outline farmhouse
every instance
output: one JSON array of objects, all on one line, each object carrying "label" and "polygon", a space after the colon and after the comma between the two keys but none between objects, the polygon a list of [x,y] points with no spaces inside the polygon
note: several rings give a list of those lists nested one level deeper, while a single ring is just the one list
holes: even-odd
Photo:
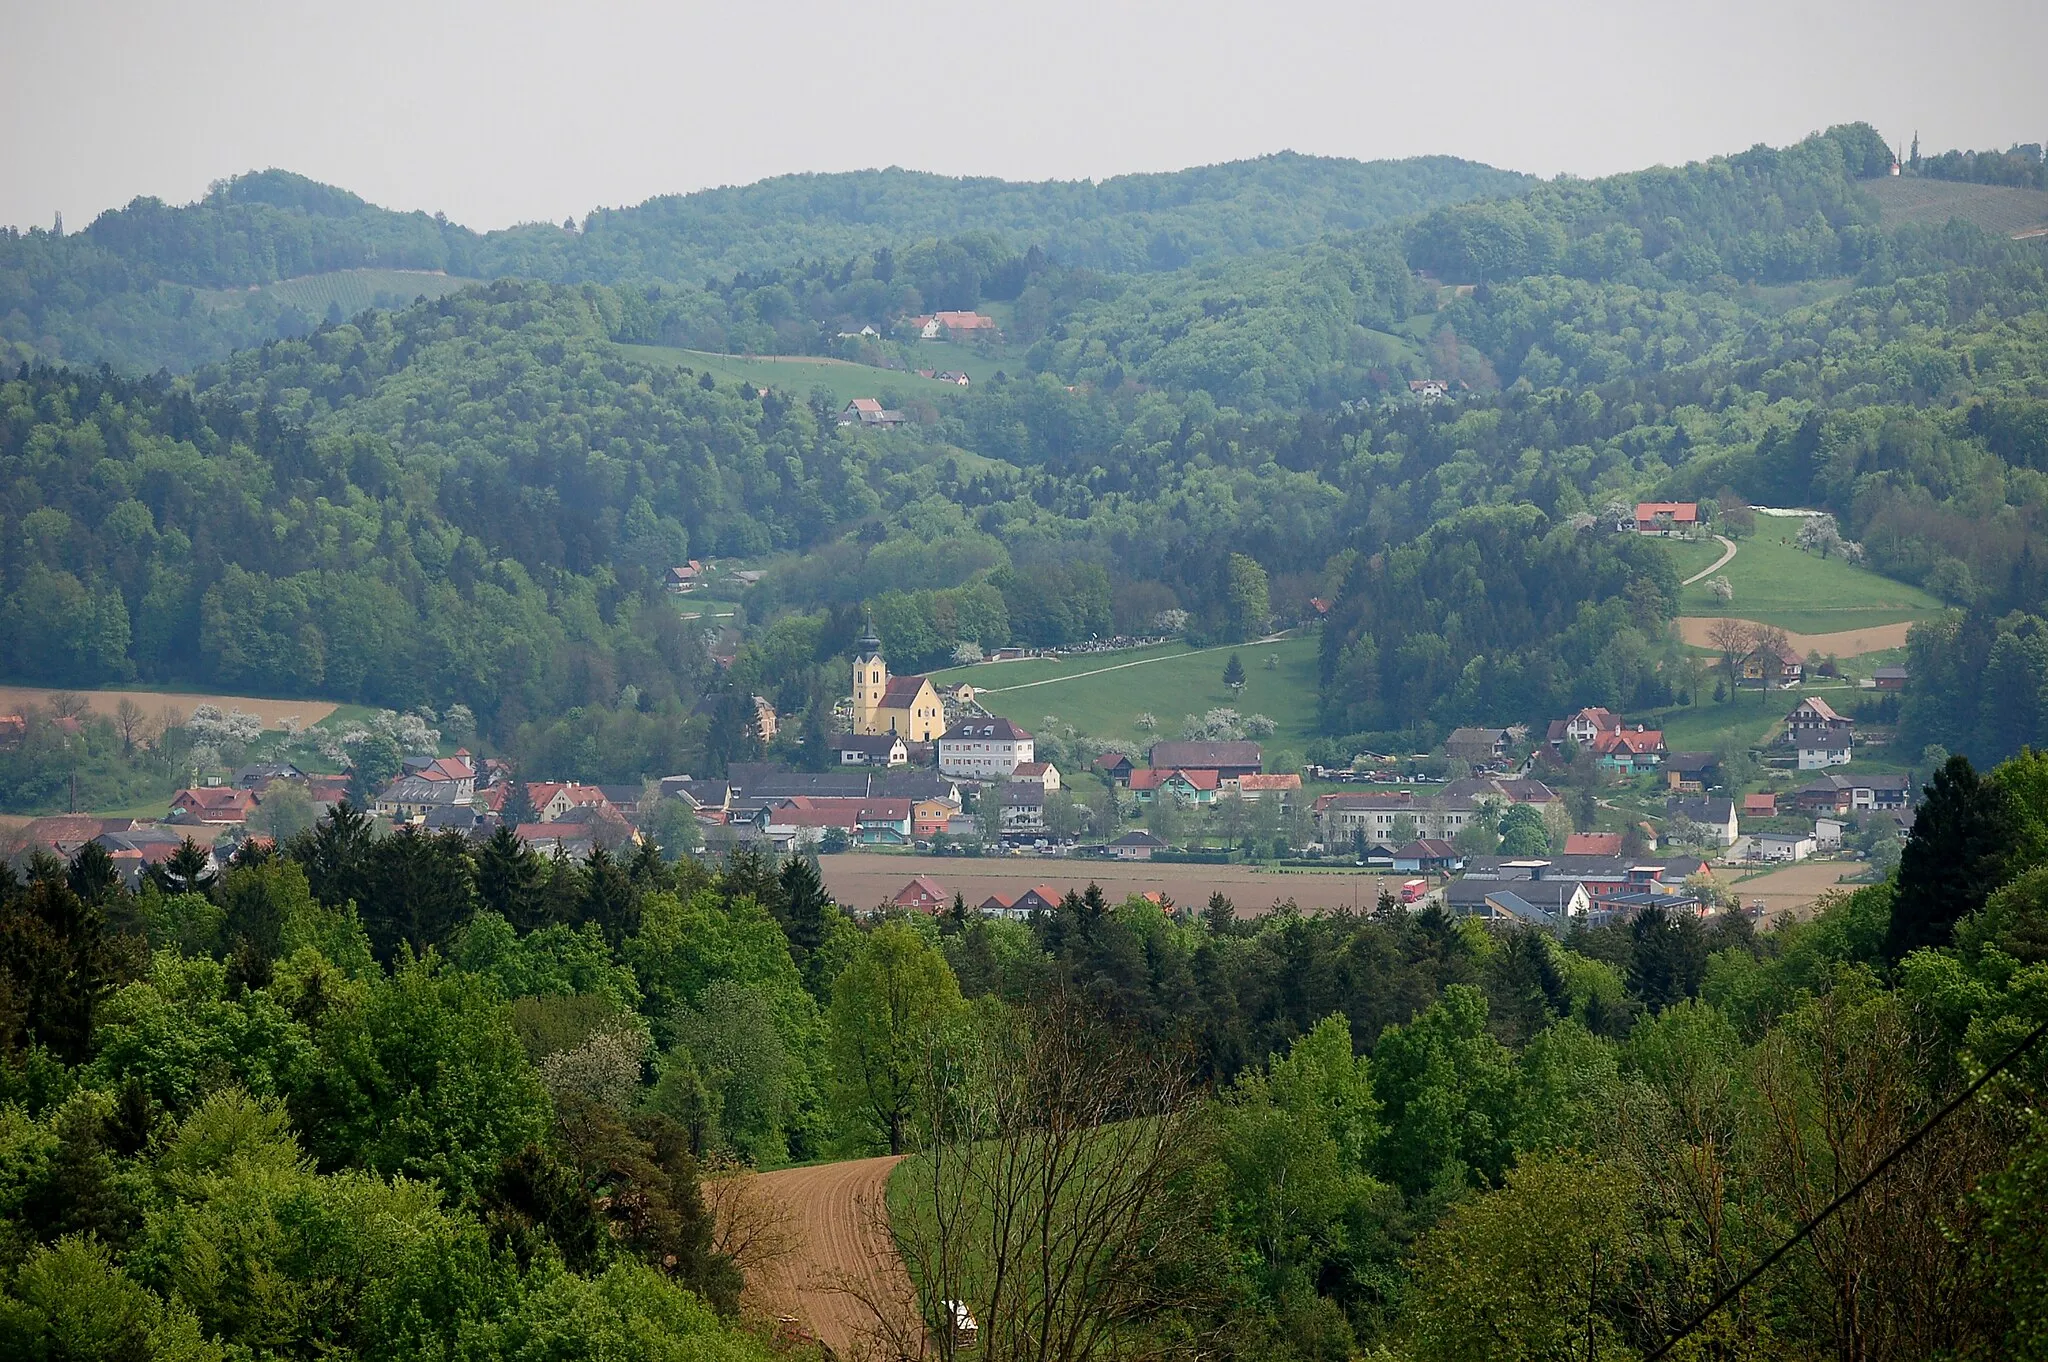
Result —
[{"label": "farmhouse", "polygon": [[890,899],[890,904],[895,907],[935,914],[949,905],[952,896],[944,886],[929,877],[920,875],[910,881]]},{"label": "farmhouse", "polygon": [[857,425],[862,426],[887,427],[905,424],[908,419],[901,411],[882,408],[878,400],[871,398],[856,398],[846,404],[839,414],[838,423],[843,426]]},{"label": "farmhouse", "polygon": [[1739,835],[1737,815],[1733,801],[1727,798],[1673,797],[1666,800],[1666,820],[1682,818],[1705,830],[1722,847],[1732,846]]},{"label": "farmhouse", "polygon": [[241,824],[260,802],[254,792],[222,786],[182,789],[174,795],[171,805],[171,817],[176,821],[210,824]]},{"label": "farmhouse", "polygon": [[1871,810],[1903,810],[1912,802],[1912,783],[1910,775],[1870,773],[1848,776],[1830,772],[1795,792],[1793,798],[1798,808],[1807,812],[1843,814]]},{"label": "farmhouse", "polygon": [[1156,852],[1167,850],[1168,844],[1162,839],[1146,831],[1132,831],[1107,845],[1106,849],[1115,859],[1150,861]]},{"label": "farmhouse", "polygon": [[1798,653],[1785,644],[1761,644],[1742,658],[1738,672],[1738,685],[1765,689],[1774,686],[1790,689],[1799,686],[1803,680],[1804,661]]},{"label": "farmhouse", "polygon": [[1445,742],[1445,753],[1448,758],[1478,765],[1501,761],[1505,756],[1512,737],[1509,730],[1501,728],[1460,727],[1452,730]]},{"label": "farmhouse", "polygon": [[1640,534],[1669,535],[1682,534],[1699,524],[1698,503],[1686,502],[1643,502],[1637,504],[1634,511],[1635,531]]},{"label": "farmhouse", "polygon": [[1253,773],[1237,777],[1238,797],[1247,802],[1256,802],[1270,795],[1284,808],[1289,807],[1302,789],[1301,777],[1298,772],[1279,773]]},{"label": "farmhouse", "polygon": [[704,571],[703,564],[698,560],[690,560],[685,564],[671,567],[666,575],[665,582],[666,589],[673,594],[687,594],[701,584]]},{"label": "farmhouse", "polygon": [[1162,793],[1185,805],[1206,805],[1214,802],[1221,787],[1220,773],[1212,769],[1180,769],[1140,768],[1132,772],[1129,787],[1141,803],[1148,803]]}]

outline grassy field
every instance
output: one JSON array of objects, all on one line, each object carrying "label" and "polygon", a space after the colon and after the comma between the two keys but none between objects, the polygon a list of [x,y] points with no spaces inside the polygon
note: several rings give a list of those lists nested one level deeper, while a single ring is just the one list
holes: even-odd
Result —
[{"label": "grassy field", "polygon": [[[1738,542],[1739,552],[1723,571],[1734,590],[1733,600],[1724,605],[1715,599],[1706,580],[1682,590],[1679,614],[1698,617],[1733,616],[1802,633],[1826,633],[1929,617],[1943,609],[1939,601],[1920,589],[1834,558],[1823,559],[1798,549],[1793,542],[1802,520],[1761,516],[1754,536]],[[1709,565],[1721,551],[1717,544],[1676,541],[1669,544],[1682,578]]]},{"label": "grassy field", "polygon": [[[1308,635],[1266,644],[1247,644],[1197,651],[1178,643],[1111,654],[1082,655],[1060,660],[1037,659],[953,669],[939,674],[934,680],[993,688],[981,700],[990,711],[1035,729],[1048,714],[1092,737],[1125,739],[1147,746],[1157,739],[1177,736],[1183,717],[1221,706],[1268,716],[1279,726],[1267,746],[1298,751],[1315,733],[1318,639]],[[1232,651],[1239,655],[1247,677],[1241,693],[1233,694],[1221,678]],[[1134,721],[1139,713],[1152,713],[1159,723],[1155,732],[1142,731]],[[1279,665],[1268,669],[1269,656]]]},{"label": "grassy field", "polygon": [[1867,182],[1863,187],[1879,201],[1882,225],[1887,228],[1909,225],[1941,226],[1952,218],[1962,218],[1988,232],[2012,237],[2048,230],[2048,192],[2018,188],[1904,177]]},{"label": "grassy field", "polygon": [[[627,344],[619,347],[625,354],[651,363],[675,365],[713,374],[719,378],[803,396],[822,388],[839,404],[861,397],[882,397],[890,393],[935,399],[961,391],[955,386],[919,377],[915,372],[883,369],[822,356],[736,356],[671,347]],[[961,370],[982,383],[998,366],[956,346],[922,343],[917,347],[899,347],[921,367]]]}]

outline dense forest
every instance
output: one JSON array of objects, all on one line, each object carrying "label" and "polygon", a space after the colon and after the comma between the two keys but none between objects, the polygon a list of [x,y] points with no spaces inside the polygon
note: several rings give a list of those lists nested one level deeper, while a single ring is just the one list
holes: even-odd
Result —
[{"label": "dense forest", "polygon": [[[379,839],[347,804],[276,851],[258,843],[217,874],[192,847],[127,891],[98,847],[0,880],[0,1347],[19,1358],[765,1357],[767,1344],[733,1313],[749,1250],[715,1231],[709,1206],[744,1204],[744,1167],[892,1150],[939,1157],[975,1106],[990,1047],[1052,1045],[1150,1115],[1070,1131],[1110,1188],[1128,1186],[1108,1156],[1153,1122],[1174,1135],[1116,1211],[1140,1223],[1142,1250],[1088,1261],[1046,1291],[1134,1293],[1125,1344],[1149,1356],[1474,1358],[1639,1355],[1666,1338],[2038,1026],[2048,930],[2048,769],[2033,755],[1981,777],[1960,757],[1938,771],[1894,876],[1760,934],[1744,917],[1641,916],[1560,940],[1400,909],[1240,921],[1221,896],[1192,916],[1078,893],[1027,924],[969,912],[849,919],[825,896],[814,862],[736,855],[716,873],[645,847],[628,860],[540,858],[505,829],[484,844],[409,831]],[[1913,1152],[1708,1325],[1699,1356],[2032,1357],[2047,1328],[2039,1087],[2048,1057],[2038,1050],[1934,1127]]]},{"label": "dense forest", "polygon": [[[143,197],[67,236],[38,229],[0,231],[0,344],[26,354],[140,370],[190,369],[231,349],[308,331],[323,318],[250,288],[307,275],[357,268],[438,272],[469,278],[527,277],[552,281],[709,288],[742,276],[970,234],[1020,253],[1033,247],[1073,268],[1121,272],[1160,270],[1306,242],[1328,232],[1382,225],[1444,203],[1515,189],[1528,178],[1445,156],[1369,163],[1283,154],[1251,161],[1093,182],[1012,183],[893,170],[794,176],[590,212],[584,221],[477,233],[422,212],[401,213],[374,207],[354,195],[280,170],[252,173],[219,183],[196,204],[174,206]],[[971,306],[974,298],[952,303],[935,289],[930,306]]]}]

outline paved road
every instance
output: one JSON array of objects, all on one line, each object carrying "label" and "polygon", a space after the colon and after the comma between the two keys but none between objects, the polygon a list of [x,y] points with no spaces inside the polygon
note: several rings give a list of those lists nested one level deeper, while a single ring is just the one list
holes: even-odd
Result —
[{"label": "paved road", "polygon": [[770,1309],[797,1317],[842,1360],[870,1352],[875,1318],[862,1296],[900,1302],[914,1299],[899,1255],[878,1215],[885,1215],[883,1197],[887,1179],[899,1158],[886,1156],[759,1174],[759,1187],[789,1211],[798,1241],[793,1252],[768,1270],[757,1294]]},{"label": "paved road", "polygon": [[1715,535],[1715,539],[1723,546],[1725,551],[1720,558],[1703,570],[1683,580],[1682,586],[1694,584],[1717,572],[1733,559],[1737,552],[1737,545],[1725,536]]}]

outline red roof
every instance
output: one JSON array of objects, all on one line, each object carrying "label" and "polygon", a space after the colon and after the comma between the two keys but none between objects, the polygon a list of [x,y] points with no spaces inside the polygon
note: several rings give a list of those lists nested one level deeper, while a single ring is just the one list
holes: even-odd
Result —
[{"label": "red roof", "polygon": [[475,778],[476,772],[468,762],[459,758],[438,758],[417,773],[421,778],[431,781],[456,781]]},{"label": "red roof", "polygon": [[1572,833],[1567,836],[1563,855],[1618,856],[1622,851],[1623,834],[1613,832],[1597,833]]},{"label": "red roof", "polygon": [[1753,793],[1745,796],[1743,810],[1745,814],[1765,816],[1776,816],[1776,795],[1772,793]]},{"label": "red roof", "polygon": [[1195,789],[1204,791],[1218,789],[1220,782],[1219,773],[1214,770],[1190,770],[1175,768],[1164,770],[1152,768],[1137,768],[1132,771],[1130,777],[1131,788],[1135,790],[1156,789],[1172,777],[1179,776]]},{"label": "red roof", "polygon": [[1664,747],[1662,730],[1646,730],[1642,731],[1624,730],[1617,732],[1605,733],[1595,740],[1594,747],[1596,751],[1603,754],[1617,750],[1624,750],[1633,754],[1654,753]]},{"label": "red roof", "polygon": [[928,679],[922,675],[909,676],[891,676],[879,703],[881,709],[908,709]]},{"label": "red roof", "polygon": [[952,896],[945,887],[929,877],[920,875],[913,878],[892,899],[893,904],[903,907],[932,907],[946,904]]},{"label": "red roof", "polygon": [[1697,503],[1659,502],[1645,502],[1636,504],[1635,518],[1639,523],[1652,521],[1660,517],[1667,517],[1677,523],[1695,523],[1698,518]]},{"label": "red roof", "polygon": [[226,786],[182,789],[175,794],[171,804],[173,808],[188,809],[203,816],[240,820],[256,807],[258,801],[253,792]]},{"label": "red roof", "polygon": [[1801,709],[1808,711],[1814,717],[1820,720],[1830,722],[1848,722],[1828,705],[1826,701],[1817,697],[1808,697],[1792,712],[1795,717]]},{"label": "red roof", "polygon": [[1302,785],[1300,774],[1293,772],[1280,773],[1249,773],[1238,777],[1239,790],[1259,791],[1298,790]]}]

